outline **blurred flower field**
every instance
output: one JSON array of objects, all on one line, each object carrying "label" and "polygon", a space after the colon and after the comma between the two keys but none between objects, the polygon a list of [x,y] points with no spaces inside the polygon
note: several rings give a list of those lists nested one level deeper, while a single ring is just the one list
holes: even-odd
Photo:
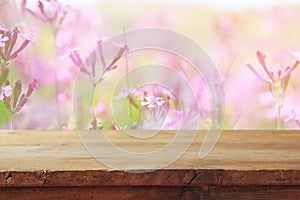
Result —
[{"label": "blurred flower field", "polygon": [[[0,5],[0,124],[1,129],[98,129],[188,129],[191,121],[199,118],[198,129],[206,129],[210,126],[213,109],[211,102],[211,96],[204,79],[195,75],[193,68],[186,62],[176,56],[163,52],[146,51],[130,52],[130,47],[126,42],[126,31],[142,28],[155,27],[172,30],[182,34],[198,43],[214,63],[222,78],[225,92],[225,120],[222,129],[296,129],[300,127],[300,38],[300,4],[242,8],[243,9],[222,9],[204,4],[195,3],[136,1],[102,1],[88,5],[68,4],[58,0],[1,0]],[[184,76],[195,94],[197,105],[191,104],[182,83],[163,71],[156,74],[172,81],[172,90],[154,83],[135,88],[131,88],[131,83],[144,77],[132,77],[129,72],[140,66],[153,63],[168,66]],[[119,33],[124,33],[124,41],[115,45],[109,55],[103,53],[102,45],[107,39]],[[125,76],[125,84],[116,89],[115,82]],[[111,101],[117,102],[113,113]],[[77,122],[73,117],[76,112]]]}]

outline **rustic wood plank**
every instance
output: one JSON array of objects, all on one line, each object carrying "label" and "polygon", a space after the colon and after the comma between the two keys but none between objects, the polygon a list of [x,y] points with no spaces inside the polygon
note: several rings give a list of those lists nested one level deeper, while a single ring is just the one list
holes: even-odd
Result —
[{"label": "rustic wood plank", "polygon": [[[144,187],[138,186],[140,187],[58,187],[36,188],[5,188],[0,191],[0,200],[12,200],[16,199],[21,200],[30,200],[34,199],[51,200],[109,200],[142,199],[148,199],[150,200],[155,199],[159,200],[172,199],[179,199],[182,188],[172,187]],[[195,199],[199,195],[194,194]]]},{"label": "rustic wood plank", "polygon": [[[148,161],[137,163],[139,169],[112,170],[107,167],[92,157],[82,144],[76,132],[72,131],[0,131],[0,199],[101,199],[148,199],[300,199],[300,131],[264,131],[249,130],[245,131],[223,131],[218,143],[209,155],[203,159],[198,159],[198,153],[206,133],[199,130],[190,148],[177,160],[164,168],[148,172]],[[108,131],[104,134],[113,141],[116,145],[129,151],[140,152],[148,152],[162,147],[170,142],[177,131],[162,131],[150,138],[144,140],[130,137],[119,131]],[[87,144],[92,145],[96,144],[92,134]],[[147,134],[147,131],[131,131],[131,134]],[[136,161],[128,159],[124,162],[132,163]],[[83,132],[83,134],[91,134],[91,132]],[[104,147],[104,154],[108,153]]]},{"label": "rustic wood plank", "polygon": [[[300,131],[262,131],[250,130],[248,131],[223,131],[221,136],[217,144],[211,153],[204,159],[198,159],[198,152],[205,136],[206,131],[198,131],[197,135],[193,143],[185,154],[179,159],[167,167],[169,169],[208,169],[241,170],[265,170],[278,169],[282,170],[293,169],[300,169]],[[0,131],[0,171],[27,171],[42,170],[59,171],[82,170],[108,170],[108,168],[99,162],[90,155],[81,143],[76,132],[68,131]],[[137,152],[155,150],[159,146],[167,144],[176,132],[174,131],[163,131],[150,139],[142,140],[134,139],[125,135],[124,133],[116,131],[108,131],[104,133],[118,145],[123,148],[131,149]],[[147,168],[146,163],[144,168],[141,162],[141,169]],[[90,143],[95,142],[91,139]]]},{"label": "rustic wood plank", "polygon": [[257,186],[249,186],[245,187],[235,186],[233,187],[229,186],[225,187],[215,186],[189,187],[179,187],[139,186],[134,187],[130,186],[118,186],[114,187],[44,187],[22,188],[0,188],[0,200],[26,200],[39,199],[48,200],[64,200],[68,199],[73,200],[97,200],[126,199],[163,200],[167,199],[196,200],[202,199],[209,200],[267,200],[295,200],[300,199],[300,186],[265,186],[261,187]]},{"label": "rustic wood plank", "polygon": [[237,185],[241,186],[250,185],[300,185],[300,172],[296,170],[246,170],[248,171],[240,170],[185,170],[181,169],[179,170],[164,169],[151,172],[143,173],[132,173],[129,171],[105,171],[101,170],[77,171],[32,171],[28,172],[10,171],[0,173],[0,187],[21,187],[62,186],[122,186],[126,185],[135,186],[188,186],[215,185],[226,186]]},{"label": "rustic wood plank", "polygon": [[[233,186],[220,187],[216,186],[213,186],[209,187],[209,192],[205,194],[207,194],[207,198],[204,199],[217,200],[272,200],[296,200],[300,199],[300,186],[241,186]],[[187,195],[191,194],[192,199],[196,193],[197,192],[191,192]]]}]

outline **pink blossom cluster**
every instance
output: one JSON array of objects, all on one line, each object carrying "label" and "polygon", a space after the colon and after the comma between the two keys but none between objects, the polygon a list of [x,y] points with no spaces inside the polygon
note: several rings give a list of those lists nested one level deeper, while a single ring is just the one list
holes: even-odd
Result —
[{"label": "pink blossom cluster", "polygon": [[[140,2],[135,6],[123,5],[119,8],[110,3],[97,5],[92,8],[82,8],[75,4],[71,6],[57,0],[21,0],[0,2],[0,92],[0,128],[41,129],[56,129],[71,130],[76,128],[93,130],[112,129],[116,130],[133,129],[185,129],[198,120],[200,129],[208,129],[212,123],[214,110],[212,103],[212,97],[206,85],[213,84],[214,80],[205,80],[183,59],[160,51],[158,56],[147,50],[143,52],[133,51],[126,41],[125,31],[123,41],[112,45],[111,51],[107,51],[105,44],[110,44],[103,35],[115,35],[117,31],[149,27],[158,27],[175,30],[191,37],[203,47],[216,66],[222,78],[226,96],[226,118],[222,129],[267,128],[300,128],[299,85],[300,41],[297,27],[299,27],[300,9],[296,7],[271,7],[263,11],[247,10],[241,12],[216,10],[196,5],[192,8],[186,5],[175,6],[171,3],[167,6],[149,6]],[[170,81],[172,88],[165,88],[155,83],[139,88],[131,88],[131,83],[145,78],[147,74],[137,77],[130,76],[130,72],[137,66],[155,62],[164,64],[186,79],[195,95],[196,103],[192,101],[181,82],[160,71],[155,75],[164,77]],[[119,120],[115,119],[111,106],[112,98],[118,102]],[[115,88],[115,83],[123,77],[127,80],[120,90]],[[129,108],[122,108],[125,104]]]}]

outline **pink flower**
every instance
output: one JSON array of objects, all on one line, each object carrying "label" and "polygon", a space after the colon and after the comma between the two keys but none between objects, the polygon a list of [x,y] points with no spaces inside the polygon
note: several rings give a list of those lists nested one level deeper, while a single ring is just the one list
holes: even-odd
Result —
[{"label": "pink flower", "polygon": [[[117,68],[116,62],[120,59],[125,51],[128,50],[126,45],[119,45],[119,49],[116,55],[108,65],[106,65],[105,58],[104,60],[102,49],[102,41],[98,39],[97,40],[97,48],[89,53],[85,59],[84,62],[79,54],[77,49],[73,49],[66,47],[65,50],[66,52],[64,56],[62,56],[62,59],[69,57],[76,66],[80,68],[81,72],[85,73],[85,74],[89,75],[92,82],[96,84],[97,83],[103,79],[104,74]],[[97,61],[100,57],[100,59],[103,69],[103,71],[100,77],[96,80],[96,67]]]},{"label": "pink flower", "polygon": [[29,33],[25,34],[20,32],[20,34],[24,39],[33,43],[33,44],[37,43],[33,40],[34,32],[35,32],[32,28],[31,30],[30,28]]},{"label": "pink flower", "polygon": [[299,62],[300,60],[300,52],[297,52],[290,50],[290,52]]},{"label": "pink flower", "polygon": [[60,58],[63,59],[67,58],[69,57],[76,66],[81,67],[82,63],[83,63],[81,57],[78,52],[78,49],[74,48],[71,48],[65,47],[65,54]]},{"label": "pink flower", "polygon": [[[31,42],[33,42],[32,39],[33,35],[33,31],[31,30],[29,34],[24,34],[20,32],[17,28],[11,29],[13,30],[8,30],[6,29],[2,26],[0,29],[0,34],[2,38],[2,44],[4,40],[5,40],[5,45],[0,45],[0,57],[3,63],[4,61],[5,65],[8,61],[13,59],[17,57],[20,52],[24,50],[27,45]],[[25,38],[24,39],[20,46],[16,49],[14,51],[14,47],[16,46],[19,34],[20,35]]]},{"label": "pink flower", "polygon": [[57,24],[55,25],[60,25],[64,19],[64,18],[68,11],[68,7],[65,5],[55,0],[45,0],[43,1],[39,0],[37,3],[37,5],[38,11],[34,11],[26,7],[27,1],[28,0],[22,0],[21,5],[23,12],[28,12],[33,16],[38,19],[44,22],[55,23]]},{"label": "pink flower", "polygon": [[88,71],[83,63],[82,59],[79,53],[78,54],[78,49],[74,48],[71,48],[65,47],[65,51],[66,51],[65,55],[64,55],[60,58],[64,59],[68,57],[69,57],[74,64],[78,67],[80,68],[81,72],[82,72],[86,74],[90,74],[89,73]]},{"label": "pink flower", "polygon": [[98,121],[96,117],[93,117],[90,123],[92,127],[91,126],[90,130],[102,130],[103,129],[101,121]]},{"label": "pink flower", "polygon": [[0,47],[4,47],[5,46],[5,42],[9,39],[8,37],[3,35],[4,34],[0,34]]},{"label": "pink flower", "polygon": [[132,92],[133,94],[133,89],[129,88],[129,90],[127,87],[123,86],[120,92],[116,97],[116,99],[118,99],[127,98]]},{"label": "pink flower", "polygon": [[295,110],[293,109],[291,109],[290,114],[284,121],[287,122],[291,120],[294,120],[298,127],[300,128],[300,114],[295,112]]},{"label": "pink flower", "polygon": [[30,88],[34,90],[38,89],[37,88],[37,79],[36,78],[30,82],[28,86]]},{"label": "pink flower", "polygon": [[281,68],[279,64],[277,64],[272,68],[268,67],[265,61],[266,56],[262,53],[259,51],[257,51],[256,54],[259,62],[266,74],[265,76],[261,76],[254,68],[250,63],[247,63],[246,66],[261,80],[268,83],[274,83],[278,81],[282,81],[284,82],[288,80],[292,72],[295,70],[299,63],[299,60],[298,60],[294,63],[292,67],[288,66],[283,70],[281,70]]},{"label": "pink flower", "polygon": [[120,92],[116,97],[116,99],[128,98],[129,101],[131,105],[132,105],[137,109],[139,109],[139,105],[138,104],[133,97],[133,89],[131,88],[128,89],[127,87],[123,86]]},{"label": "pink flower", "polygon": [[62,130],[68,131],[69,130],[74,130],[75,128],[75,126],[71,126],[63,125],[62,128]]},{"label": "pink flower", "polygon": [[5,27],[4,25],[0,25],[0,31],[6,32],[7,31],[8,31]]},{"label": "pink flower", "polygon": [[167,129],[171,129],[169,128],[174,127],[180,123],[183,117],[183,111],[172,110],[172,116],[173,118],[167,123],[166,123],[164,128]]},{"label": "pink flower", "polygon": [[122,127],[118,126],[113,120],[111,128],[113,130],[126,130],[126,126]]},{"label": "pink flower", "polygon": [[149,96],[145,96],[144,99],[145,97],[145,101],[142,101],[141,104],[143,106],[147,106],[149,108],[154,108],[158,106],[162,106],[165,102],[161,97]]},{"label": "pink flower", "polygon": [[12,89],[10,85],[6,85],[8,86],[1,87],[0,90],[0,100],[2,100],[5,98],[3,97],[7,97],[11,96],[12,92]]},{"label": "pink flower", "polygon": [[116,46],[120,48],[119,49],[116,56],[113,59],[110,63],[106,66],[103,56],[102,51],[102,42],[98,42],[98,45],[99,53],[103,67],[104,71],[103,73],[105,73],[109,71],[111,71],[117,68],[116,62],[121,58],[124,52],[129,51],[127,46],[126,43],[121,43],[119,44],[115,43]]},{"label": "pink flower", "polygon": [[16,108],[15,108],[14,112],[20,112],[20,111],[24,106],[27,102],[33,91],[37,89],[37,80],[35,77],[28,85],[28,90],[27,88],[26,95],[24,92],[21,96],[19,100],[19,103],[18,103]]},{"label": "pink flower", "polygon": [[37,89],[37,79],[36,78],[34,79],[28,84],[28,88],[26,94],[27,97],[29,97],[33,91]]},{"label": "pink flower", "polygon": [[195,126],[191,124],[193,124],[195,119],[197,119],[198,113],[197,115],[197,110],[190,108],[189,111],[185,110],[177,111],[179,110],[172,110],[172,117],[170,121],[165,124],[164,128],[167,129],[178,129],[180,128],[189,129],[189,125],[191,127]]}]

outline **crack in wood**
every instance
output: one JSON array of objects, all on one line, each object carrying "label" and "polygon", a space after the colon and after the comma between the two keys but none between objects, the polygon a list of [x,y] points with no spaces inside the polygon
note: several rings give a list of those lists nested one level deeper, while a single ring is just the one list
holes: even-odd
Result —
[{"label": "crack in wood", "polygon": [[45,185],[47,181],[48,176],[49,178],[50,172],[49,170],[42,170],[40,171],[39,172],[39,179],[43,181],[43,185]]},{"label": "crack in wood", "polygon": [[169,172],[171,173],[167,175],[169,176],[167,176],[163,183],[167,183],[167,182],[169,179],[173,174],[173,172]]},{"label": "crack in wood", "polygon": [[11,173],[7,173],[5,183],[6,185],[10,185],[12,181],[12,177]]},{"label": "crack in wood", "polygon": [[[186,188],[187,187],[191,186],[190,185],[193,181],[199,174],[197,172],[193,171],[191,171],[191,172],[190,172],[185,173],[184,177],[183,178],[183,182],[188,184],[187,185],[187,186],[183,186],[181,191],[180,194],[180,199],[183,199],[184,192]],[[190,173],[192,172],[193,174],[193,175]]]}]

